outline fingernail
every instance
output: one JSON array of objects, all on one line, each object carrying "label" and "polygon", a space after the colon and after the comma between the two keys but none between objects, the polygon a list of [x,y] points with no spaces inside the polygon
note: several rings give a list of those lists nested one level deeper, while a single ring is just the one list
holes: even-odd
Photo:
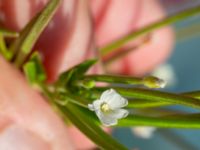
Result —
[{"label": "fingernail", "polygon": [[0,150],[51,150],[51,148],[49,144],[40,137],[32,132],[17,125],[11,125],[3,130],[0,134]]}]

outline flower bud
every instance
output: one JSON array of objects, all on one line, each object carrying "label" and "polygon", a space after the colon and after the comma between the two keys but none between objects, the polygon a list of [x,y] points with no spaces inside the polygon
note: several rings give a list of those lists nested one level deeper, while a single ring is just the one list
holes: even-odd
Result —
[{"label": "flower bud", "polygon": [[152,76],[147,76],[149,77],[145,77],[143,80],[143,83],[146,87],[151,88],[164,88],[166,84],[166,81],[162,79],[160,79],[156,77]]}]

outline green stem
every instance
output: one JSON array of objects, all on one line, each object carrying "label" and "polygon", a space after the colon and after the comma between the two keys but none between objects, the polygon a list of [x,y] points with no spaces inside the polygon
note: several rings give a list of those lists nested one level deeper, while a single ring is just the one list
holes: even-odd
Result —
[{"label": "green stem", "polygon": [[181,94],[191,97],[193,97],[199,99],[200,99],[200,91],[190,91],[192,92],[187,92]]},{"label": "green stem", "polygon": [[176,22],[198,14],[200,13],[200,6],[197,6],[197,7],[189,9],[179,13],[172,16],[170,16],[158,22],[152,24],[137,31],[134,31],[127,35],[111,43],[100,49],[102,55],[104,56],[113,51],[121,47],[132,40],[133,40],[139,37],[149,33],[150,32],[154,31],[154,30],[159,28]]},{"label": "green stem", "polygon": [[179,119],[190,118],[192,120],[199,120],[200,116],[200,113],[189,113],[189,114],[184,112],[183,111],[181,115],[180,113],[182,112],[176,112],[178,113],[171,114],[167,114],[163,117],[166,118]]},{"label": "green stem", "polygon": [[191,117],[183,118],[174,118],[156,117],[151,117],[136,115],[129,115],[127,118],[120,120],[117,126],[120,127],[140,126],[151,126],[165,128],[182,128],[199,129],[200,127],[200,120],[198,119],[191,119]]},{"label": "green stem", "polygon": [[107,59],[103,60],[104,65],[107,66],[110,64],[112,64],[112,63],[121,59],[129,54],[134,51],[137,50],[137,49],[142,47],[149,43],[151,39],[151,35],[149,35],[147,34],[144,38],[144,40],[139,43],[135,46],[129,47],[125,49],[124,47],[123,50],[119,51],[118,51],[115,53],[111,55],[113,56]]},{"label": "green stem", "polygon": [[131,99],[131,101],[130,99],[127,107],[130,108],[145,108],[149,107],[147,108],[154,107],[167,106],[172,105],[172,103],[160,101],[147,100],[139,99]]},{"label": "green stem", "polygon": [[96,81],[110,83],[117,84],[115,83],[124,84],[128,84],[128,86],[135,85],[142,85],[149,88],[161,88],[165,86],[165,81],[156,77],[152,76],[148,76],[143,78],[132,77],[126,76],[107,75],[88,75],[82,78],[84,79],[82,80],[89,81],[87,82],[92,81]]},{"label": "green stem", "polygon": [[[129,102],[128,107],[131,108],[143,108],[152,107],[167,106],[172,105],[174,104],[170,102],[158,101],[138,99],[131,99],[133,100],[129,100]],[[187,96],[198,99],[200,99],[200,91],[196,91],[192,92],[182,93],[182,95]]]},{"label": "green stem", "polygon": [[86,75],[88,76],[84,76],[83,79],[86,80],[92,80],[102,82],[115,83],[130,84],[143,84],[143,78],[131,77],[124,76],[104,75]]},{"label": "green stem", "polygon": [[142,89],[128,89],[116,88],[116,89],[120,94],[125,95],[128,97],[132,97],[140,99],[149,100],[153,100],[157,101],[168,102],[176,104],[180,104],[182,105],[200,109],[200,101],[197,99],[186,96],[174,94],[165,92],[157,91]]}]

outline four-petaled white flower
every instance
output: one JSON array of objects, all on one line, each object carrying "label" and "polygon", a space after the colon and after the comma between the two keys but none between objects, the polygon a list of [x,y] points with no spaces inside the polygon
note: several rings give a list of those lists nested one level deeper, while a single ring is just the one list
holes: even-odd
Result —
[{"label": "four-petaled white flower", "polygon": [[126,110],[121,108],[128,105],[128,101],[120,95],[114,90],[113,89],[109,89],[109,90],[104,91],[101,96],[100,99],[95,100],[92,104],[88,104],[88,108],[93,111],[95,111],[96,114],[102,123],[103,125],[108,126],[115,125],[118,123],[118,119],[119,119],[123,118],[127,116],[129,112]]}]

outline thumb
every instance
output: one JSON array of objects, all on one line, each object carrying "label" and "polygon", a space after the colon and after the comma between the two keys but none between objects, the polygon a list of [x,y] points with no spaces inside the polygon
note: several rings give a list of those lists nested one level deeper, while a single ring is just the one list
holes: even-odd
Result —
[{"label": "thumb", "polygon": [[52,150],[73,149],[73,148],[69,139],[67,131],[63,123],[52,110],[48,105],[46,101],[37,93],[30,88],[24,79],[22,75],[9,64],[0,57],[0,66],[1,70],[0,81],[0,101],[1,105],[0,118],[0,149],[15,150],[13,149],[28,150],[36,149],[39,150]]}]

